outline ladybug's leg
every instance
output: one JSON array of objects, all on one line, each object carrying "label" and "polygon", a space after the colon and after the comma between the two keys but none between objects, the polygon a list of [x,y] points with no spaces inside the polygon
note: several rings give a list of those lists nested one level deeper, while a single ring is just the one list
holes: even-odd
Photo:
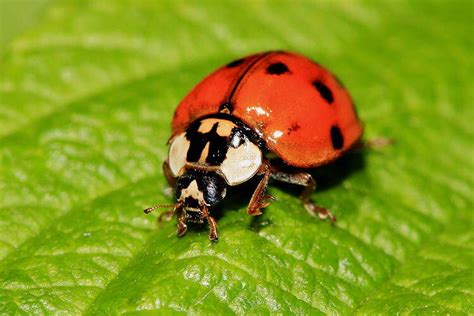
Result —
[{"label": "ladybug's leg", "polygon": [[166,222],[170,221],[175,213],[175,211],[173,210],[168,210],[163,212],[159,215],[157,220],[158,220],[159,223],[166,221]]},{"label": "ladybug's leg", "polygon": [[353,146],[351,150],[353,152],[357,152],[369,149],[381,149],[387,146],[392,145],[396,142],[393,139],[381,137],[380,138],[376,138],[363,141],[360,141]]},{"label": "ladybug's leg", "polygon": [[303,192],[301,193],[300,198],[304,204],[306,210],[312,215],[316,215],[322,219],[329,218],[333,222],[337,221],[336,220],[335,216],[325,208],[316,205],[310,200],[311,194],[316,190],[316,183],[312,176],[308,173],[303,172],[291,173],[287,173],[279,170],[275,170],[270,174],[274,179],[283,182],[304,186]]},{"label": "ladybug's leg", "polygon": [[[176,180],[173,176],[170,169],[169,165],[167,161],[164,161],[163,166],[162,164],[163,174],[164,174],[167,181],[170,186],[164,190],[166,195],[170,196],[171,198],[173,195],[173,189],[175,186]],[[161,213],[158,218],[158,222],[160,223],[164,221],[170,221],[175,213],[175,209],[171,210],[169,210]]]},{"label": "ladybug's leg", "polygon": [[271,169],[268,163],[264,163],[258,174],[263,174],[263,176],[256,188],[247,207],[247,211],[249,215],[254,216],[262,214],[260,209],[267,207],[275,198],[271,195],[265,193],[271,174]]},{"label": "ladybug's leg", "polygon": [[209,239],[212,241],[216,241],[218,240],[217,227],[217,223],[215,219],[209,215],[208,209],[206,208],[205,207],[202,211],[202,215],[201,215],[203,219],[206,219],[209,225]]},{"label": "ladybug's leg", "polygon": [[176,184],[176,179],[173,175],[169,166],[168,161],[164,161],[163,166],[162,164],[163,173],[170,187],[174,188]]},{"label": "ladybug's leg", "polygon": [[180,237],[184,236],[187,230],[186,220],[186,216],[184,212],[182,211],[181,210],[177,217],[177,236]]},{"label": "ladybug's leg", "polygon": [[209,233],[209,239],[212,241],[217,241],[218,239],[217,229],[217,225],[216,221],[213,217],[209,216],[208,215],[207,220],[210,228]]}]

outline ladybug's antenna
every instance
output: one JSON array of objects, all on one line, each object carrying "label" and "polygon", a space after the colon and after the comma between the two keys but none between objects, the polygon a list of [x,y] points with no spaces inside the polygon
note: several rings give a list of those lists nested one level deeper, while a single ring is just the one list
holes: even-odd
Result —
[{"label": "ladybug's antenna", "polygon": [[178,203],[174,204],[158,204],[148,208],[143,211],[145,212],[143,213],[148,214],[159,208],[173,208],[173,210],[178,207],[181,203]]}]

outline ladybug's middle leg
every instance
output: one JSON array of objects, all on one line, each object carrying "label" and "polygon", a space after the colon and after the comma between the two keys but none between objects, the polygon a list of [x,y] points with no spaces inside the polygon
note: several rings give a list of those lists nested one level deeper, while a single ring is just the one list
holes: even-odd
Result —
[{"label": "ladybug's middle leg", "polygon": [[256,188],[252,196],[247,208],[247,213],[252,216],[256,216],[262,214],[261,209],[267,207],[273,200],[274,202],[274,198],[271,194],[266,194],[266,191],[271,174],[271,168],[269,163],[265,162],[260,169],[259,174],[263,174],[263,176]]},{"label": "ladybug's middle leg", "polygon": [[[148,214],[152,212],[157,209],[165,207],[172,207],[172,210],[169,210],[162,213],[158,218],[158,222],[162,222],[164,220],[169,221],[176,212],[178,204],[171,205],[163,204],[159,204],[148,208],[144,210],[145,214]],[[176,182],[176,180],[173,176],[169,165],[167,161],[165,161],[162,166],[163,172],[168,183],[171,187],[171,195],[173,194],[172,191],[175,186]]]},{"label": "ladybug's middle leg", "polygon": [[[173,188],[175,187],[176,183],[176,179],[172,174],[168,161],[164,161],[162,167],[163,173],[170,187],[166,188],[165,190],[165,194],[168,195],[173,196]],[[172,209],[164,212],[160,214],[158,218],[158,222],[160,223],[164,221],[170,221],[175,213],[175,208]]]},{"label": "ladybug's middle leg", "polygon": [[176,184],[176,179],[173,175],[168,162],[166,159],[163,163],[162,167],[163,173],[167,181],[171,188],[174,188]]},{"label": "ladybug's middle leg", "polygon": [[395,143],[394,139],[382,137],[366,140],[362,140],[357,143],[350,149],[349,153],[354,153],[366,150],[375,149],[382,149],[386,147]]},{"label": "ladybug's middle leg", "polygon": [[337,221],[335,217],[331,212],[324,208],[314,204],[311,200],[311,194],[315,191],[316,187],[316,183],[311,174],[305,172],[287,173],[274,168],[274,169],[271,175],[274,179],[283,182],[304,186],[303,192],[301,193],[300,198],[304,204],[306,210],[312,215],[316,215],[322,219],[328,218],[333,222]]}]

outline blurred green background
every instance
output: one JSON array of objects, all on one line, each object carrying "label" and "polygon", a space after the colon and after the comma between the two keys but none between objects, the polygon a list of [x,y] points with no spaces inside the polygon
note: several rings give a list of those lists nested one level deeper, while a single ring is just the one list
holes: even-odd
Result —
[{"label": "blurred green background", "polygon": [[43,10],[51,0],[0,0],[0,45],[2,53],[7,46],[8,42],[12,40],[16,36],[30,27],[32,27],[37,21]]},{"label": "blurred green background", "polygon": [[[102,1],[1,1],[0,9],[0,314],[207,313],[230,314],[474,314],[473,233],[473,3],[469,1]],[[384,135],[397,141],[393,146],[350,155],[331,166],[313,171],[320,188],[312,198],[335,213],[339,221],[334,226],[310,217],[297,199],[298,189],[287,186],[272,186],[270,192],[278,198],[258,219],[252,219],[244,212],[250,191],[232,196],[218,209],[220,242],[209,244],[206,228],[193,227],[183,239],[176,238],[174,222],[157,226],[154,217],[142,215],[143,208],[156,203],[170,203],[160,165],[166,157],[171,117],[178,102],[195,84],[216,67],[247,54],[270,49],[286,49],[302,53],[332,69],[350,90],[366,128],[366,140]]]}]

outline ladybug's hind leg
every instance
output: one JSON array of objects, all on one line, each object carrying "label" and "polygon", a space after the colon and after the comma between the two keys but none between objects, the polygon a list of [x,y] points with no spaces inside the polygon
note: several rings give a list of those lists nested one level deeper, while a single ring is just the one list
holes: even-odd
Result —
[{"label": "ladybug's hind leg", "polygon": [[274,169],[271,175],[274,179],[282,182],[304,186],[303,192],[301,193],[300,198],[304,205],[306,210],[312,215],[316,215],[322,219],[326,219],[329,218],[332,222],[336,222],[336,217],[328,210],[324,208],[314,204],[311,200],[311,194],[315,191],[316,187],[316,183],[311,174],[305,172],[287,173],[274,168]]},{"label": "ladybug's hind leg", "polygon": [[357,143],[351,148],[351,152],[357,152],[365,150],[376,149],[382,149],[388,146],[395,144],[395,140],[390,138],[381,137],[367,140],[362,140]]}]

